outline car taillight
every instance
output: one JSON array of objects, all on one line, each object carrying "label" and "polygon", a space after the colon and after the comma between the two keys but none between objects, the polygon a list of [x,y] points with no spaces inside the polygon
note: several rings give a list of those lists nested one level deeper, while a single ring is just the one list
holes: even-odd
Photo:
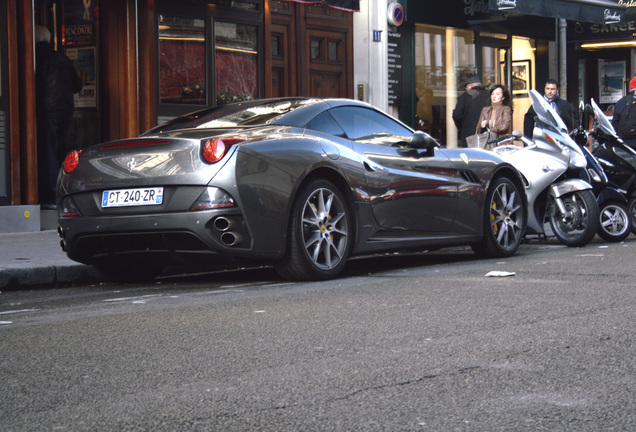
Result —
[{"label": "car taillight", "polygon": [[201,210],[217,209],[222,208],[235,207],[236,205],[232,197],[228,193],[221,189],[214,187],[207,187],[205,191],[202,193],[191,207],[191,209],[196,211]]},{"label": "car taillight", "polygon": [[232,145],[238,142],[243,141],[243,138],[212,138],[205,142],[203,146],[202,153],[203,158],[206,162],[211,163],[215,163],[222,159]]},{"label": "car taillight", "polygon": [[67,154],[63,164],[64,173],[68,174],[74,171],[78,165],[80,154],[81,156],[82,151],[74,150]]},{"label": "car taillight", "polygon": [[58,207],[58,214],[62,217],[73,217],[80,216],[79,210],[71,198],[67,196],[63,199]]}]

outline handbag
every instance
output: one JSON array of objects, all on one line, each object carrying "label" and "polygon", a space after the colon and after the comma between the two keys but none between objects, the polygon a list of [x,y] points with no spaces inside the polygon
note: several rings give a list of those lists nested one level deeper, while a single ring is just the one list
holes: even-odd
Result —
[{"label": "handbag", "polygon": [[492,144],[488,144],[488,142],[497,138],[498,134],[489,130],[481,133],[476,133],[473,135],[466,137],[467,147],[472,148],[478,148],[491,149],[495,146]]}]

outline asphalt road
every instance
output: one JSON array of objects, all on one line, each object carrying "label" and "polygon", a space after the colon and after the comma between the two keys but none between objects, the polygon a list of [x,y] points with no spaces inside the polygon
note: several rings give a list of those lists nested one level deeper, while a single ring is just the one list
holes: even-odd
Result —
[{"label": "asphalt road", "polygon": [[[568,248],[551,241],[523,245],[514,257],[504,260],[479,260],[466,248],[414,255],[397,255],[351,261],[343,278],[322,283],[285,283],[267,269],[167,278],[150,285],[105,285],[0,293],[0,431],[553,431],[636,431],[635,277],[636,236],[620,244],[593,243],[582,249]],[[509,276],[486,277],[490,271],[515,273]]]}]

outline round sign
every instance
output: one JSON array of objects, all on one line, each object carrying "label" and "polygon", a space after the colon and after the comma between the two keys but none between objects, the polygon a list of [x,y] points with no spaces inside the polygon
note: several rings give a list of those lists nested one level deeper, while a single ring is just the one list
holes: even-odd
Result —
[{"label": "round sign", "polygon": [[399,26],[403,24],[405,15],[403,6],[395,1],[388,6],[388,23],[394,26]]}]

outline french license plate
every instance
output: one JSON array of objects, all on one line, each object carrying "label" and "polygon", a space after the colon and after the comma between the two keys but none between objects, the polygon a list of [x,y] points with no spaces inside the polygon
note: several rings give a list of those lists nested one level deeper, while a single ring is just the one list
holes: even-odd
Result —
[{"label": "french license plate", "polygon": [[109,190],[103,191],[102,198],[102,208],[111,207],[136,206],[153,205],[158,205],[162,204],[163,198],[163,187],[155,187],[153,188],[143,188],[129,189]]}]

